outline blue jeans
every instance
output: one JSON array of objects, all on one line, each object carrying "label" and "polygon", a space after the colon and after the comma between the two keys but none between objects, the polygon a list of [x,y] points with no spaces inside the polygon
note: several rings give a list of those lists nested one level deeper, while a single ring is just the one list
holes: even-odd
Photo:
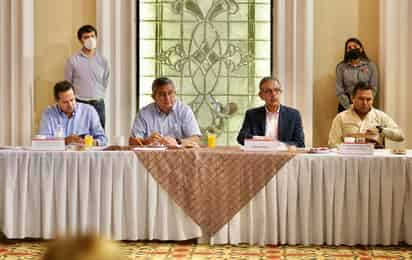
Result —
[{"label": "blue jeans", "polygon": [[82,103],[88,104],[94,107],[97,112],[99,116],[100,122],[101,124],[103,129],[105,129],[105,103],[103,99],[94,100],[84,101],[86,100],[81,100],[76,98],[76,101]]}]

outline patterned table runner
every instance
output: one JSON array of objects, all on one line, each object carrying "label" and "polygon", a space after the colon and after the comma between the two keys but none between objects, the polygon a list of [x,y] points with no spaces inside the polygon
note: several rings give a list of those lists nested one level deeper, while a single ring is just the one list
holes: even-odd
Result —
[{"label": "patterned table runner", "polygon": [[285,152],[245,152],[236,147],[224,147],[213,149],[204,148],[192,149],[181,149],[161,151],[134,151],[149,172],[160,185],[184,211],[188,215],[196,222],[207,235],[212,235],[224,226],[231,219],[268,183],[284,164],[294,157],[295,153]]}]

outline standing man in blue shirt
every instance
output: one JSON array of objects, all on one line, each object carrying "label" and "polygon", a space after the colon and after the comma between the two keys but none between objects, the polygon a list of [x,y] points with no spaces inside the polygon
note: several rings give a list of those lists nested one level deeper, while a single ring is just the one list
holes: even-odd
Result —
[{"label": "standing man in blue shirt", "polygon": [[156,143],[163,144],[169,146],[176,146],[180,144],[184,146],[197,146],[199,142],[199,137],[201,136],[201,132],[193,112],[190,107],[176,100],[176,91],[173,81],[165,77],[161,77],[154,80],[152,84],[152,95],[154,102],[142,108],[136,116],[131,132],[131,136],[128,142],[132,145],[146,145]]},{"label": "standing man in blue shirt", "polygon": [[92,25],[84,25],[78,30],[77,35],[78,39],[83,46],[81,50],[68,59],[65,69],[65,79],[73,84],[76,94],[77,101],[83,103],[92,105],[96,110],[99,116],[101,124],[104,130],[105,124],[105,104],[104,100],[106,95],[106,90],[108,86],[109,74],[110,74],[108,62],[103,56],[96,52],[96,45],[97,31]]},{"label": "standing man in blue shirt", "polygon": [[54,96],[56,101],[55,105],[49,107],[43,112],[41,120],[39,134],[51,137],[65,137],[65,144],[78,143],[84,143],[84,135],[91,135],[96,141],[96,145],[106,145],[106,138],[104,134],[104,131],[99,121],[99,116],[93,107],[87,104],[77,103],[76,102],[73,85],[67,81],[60,81],[54,87]]}]

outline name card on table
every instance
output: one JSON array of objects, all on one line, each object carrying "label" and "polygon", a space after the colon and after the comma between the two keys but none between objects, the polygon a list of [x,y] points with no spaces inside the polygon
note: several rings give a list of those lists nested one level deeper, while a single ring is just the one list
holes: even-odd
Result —
[{"label": "name card on table", "polygon": [[31,149],[33,150],[50,151],[64,151],[65,149],[65,139],[60,137],[48,137],[46,138],[33,138],[32,141],[32,145]]},{"label": "name card on table", "polygon": [[274,139],[269,137],[259,136],[255,136],[251,139],[245,139],[243,148],[241,148],[245,151],[287,151],[287,148],[285,144]]},{"label": "name card on table", "polygon": [[373,155],[374,153],[374,144],[370,143],[343,143],[339,145],[338,146],[338,152],[342,154],[346,154],[363,155]]}]

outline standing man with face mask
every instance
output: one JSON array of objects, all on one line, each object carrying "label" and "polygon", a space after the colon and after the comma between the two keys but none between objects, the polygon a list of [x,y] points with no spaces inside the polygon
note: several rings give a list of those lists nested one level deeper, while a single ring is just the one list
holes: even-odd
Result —
[{"label": "standing man with face mask", "polygon": [[78,30],[77,35],[78,39],[83,46],[81,50],[68,59],[65,69],[65,79],[73,84],[76,92],[76,99],[78,102],[92,105],[96,110],[99,116],[102,127],[105,128],[105,104],[104,100],[106,95],[106,91],[110,72],[108,62],[103,56],[96,52],[97,40],[97,31],[92,25],[84,25]]}]

